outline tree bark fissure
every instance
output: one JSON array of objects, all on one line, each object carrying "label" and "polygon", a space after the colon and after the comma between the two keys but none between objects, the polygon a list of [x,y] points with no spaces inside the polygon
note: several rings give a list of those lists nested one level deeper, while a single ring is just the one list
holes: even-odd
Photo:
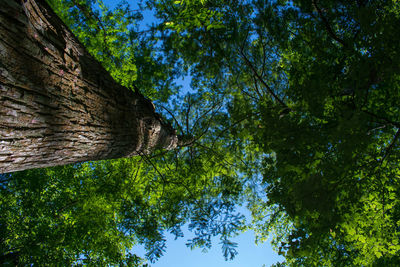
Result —
[{"label": "tree bark fissure", "polygon": [[178,138],[173,129],[162,123],[147,99],[116,83],[100,64],[85,49],[43,0],[29,0],[23,1],[5,0],[0,2],[0,172],[9,172],[33,168],[54,166],[85,161],[133,156],[139,153],[147,153],[157,148],[173,149],[178,146]]}]

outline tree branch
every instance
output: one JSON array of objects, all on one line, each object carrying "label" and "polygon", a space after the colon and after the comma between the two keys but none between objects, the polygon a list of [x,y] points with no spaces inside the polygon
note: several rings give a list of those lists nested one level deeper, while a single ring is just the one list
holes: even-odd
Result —
[{"label": "tree branch", "polygon": [[159,106],[165,110],[170,114],[172,118],[175,122],[182,133],[184,132],[182,127],[179,123],[175,116],[174,116],[172,112],[165,107],[161,105],[157,105]]},{"label": "tree branch", "polygon": [[339,43],[344,47],[348,47],[347,43],[336,35],[327,19],[324,15],[322,10],[321,9],[317,4],[318,0],[312,0],[312,4],[317,11],[319,16],[321,19],[330,37]]},{"label": "tree branch", "polygon": [[189,93],[188,96],[188,106],[186,114],[186,133],[189,134],[189,118],[191,107],[191,98]]},{"label": "tree branch", "polygon": [[101,20],[94,14],[92,10],[88,9],[87,7],[82,5],[75,0],[72,0],[72,3],[84,14],[87,19],[91,19],[90,18],[96,21],[95,26],[97,30],[102,32],[103,34],[103,42],[105,46],[106,52],[111,59],[112,55],[108,48],[107,41],[107,33],[105,28]]},{"label": "tree branch", "polygon": [[[213,104],[212,107],[207,110],[197,118],[196,119],[194,123],[193,124],[192,129],[194,130],[197,124],[200,120],[201,119],[205,116],[210,112],[216,108],[219,104],[222,104],[219,102],[217,102]],[[218,110],[223,106],[220,106],[220,107],[216,109]]]},{"label": "tree branch", "polygon": [[376,114],[364,109],[361,109],[361,111],[365,113],[382,121],[383,121],[387,124],[389,124],[396,127],[396,128],[400,128],[400,123],[398,122],[392,121],[384,117],[377,115]]},{"label": "tree branch", "polygon": [[256,69],[255,69],[253,65],[250,61],[245,55],[242,50],[239,51],[245,62],[247,66],[251,69],[254,75],[263,85],[267,90],[268,92],[272,97],[274,99],[282,106],[285,108],[291,109],[273,92],[273,91],[264,80],[258,73]]},{"label": "tree branch", "polygon": [[384,161],[390,153],[393,148],[393,147],[400,135],[400,129],[398,129],[398,130],[393,138],[392,142],[391,142],[387,148],[386,147],[385,153],[381,161],[381,165],[382,165]]}]

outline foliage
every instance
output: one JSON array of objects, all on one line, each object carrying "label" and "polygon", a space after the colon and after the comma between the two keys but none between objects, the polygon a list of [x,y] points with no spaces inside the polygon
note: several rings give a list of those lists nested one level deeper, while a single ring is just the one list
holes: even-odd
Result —
[{"label": "foliage", "polygon": [[[149,1],[158,11],[157,15],[166,28],[164,50],[174,49],[176,54],[184,60],[194,78],[192,85],[201,92],[207,84],[219,84],[218,93],[227,98],[227,116],[234,124],[225,142],[237,142],[243,151],[248,144],[259,149],[258,158],[250,164],[257,164],[262,160],[261,168],[267,199],[254,196],[254,191],[248,197],[254,216],[253,225],[260,241],[266,240],[271,232],[276,236],[274,242],[281,254],[286,255],[287,263],[295,265],[331,265],[335,266],[356,265],[370,265],[379,262],[389,262],[399,254],[398,208],[399,188],[398,180],[399,146],[399,50],[397,46],[398,37],[399,7],[397,1],[227,1],[206,1],[202,2],[180,1],[155,1]],[[205,23],[190,19],[210,15]],[[207,23],[218,27],[207,29]]]},{"label": "foliage", "polygon": [[108,8],[101,0],[47,0],[53,9],[68,26],[77,38],[83,43],[86,48],[105,68],[118,83],[131,89],[140,88],[140,92],[149,98],[165,102],[172,94],[176,94],[179,88],[174,84],[174,78],[179,74],[173,63],[165,61],[161,55],[157,54],[156,50],[157,40],[140,31],[138,23],[144,18],[139,10],[132,10],[128,2],[122,1],[113,9]]},{"label": "foliage", "polygon": [[[353,1],[311,0],[278,1],[244,0],[235,1],[149,0],[142,6],[154,11],[158,22],[142,33],[137,25],[144,9],[133,12],[125,2],[112,11],[100,2],[76,0],[50,0],[51,5],[88,49],[121,84],[133,89],[135,84],[146,95],[157,101],[159,112],[174,125],[179,134],[195,136],[190,144],[173,152],[156,151],[152,155],[25,172],[2,176],[1,199],[1,250],[10,260],[14,252],[22,263],[77,264],[143,264],[130,248],[136,243],[145,244],[150,261],[158,258],[166,249],[164,233],[168,231],[180,238],[182,225],[188,224],[196,236],[187,242],[190,248],[210,248],[212,236],[220,236],[224,257],[233,258],[236,254],[235,245],[228,239],[242,230],[254,229],[257,242],[265,242],[271,237],[277,251],[287,259],[275,266],[396,266],[399,262],[400,190],[399,178],[400,96],[399,1],[367,0]],[[253,214],[252,223],[245,225],[244,218],[235,212],[235,206],[246,204]],[[191,91],[184,95],[175,83],[176,78],[191,77]]]},{"label": "foliage", "polygon": [[[1,217],[1,264],[35,265],[120,265],[137,266],[146,265],[145,260],[138,257],[132,249],[135,244],[143,244],[147,252],[146,258],[152,262],[159,258],[166,250],[165,233],[170,232],[178,238],[183,235],[181,227],[187,224],[195,234],[194,238],[188,241],[188,247],[210,249],[212,237],[219,236],[225,258],[234,258],[236,244],[229,239],[244,227],[244,217],[236,212],[236,206],[242,190],[242,184],[232,165],[226,165],[234,156],[229,151],[216,149],[209,153],[210,149],[206,146],[198,146],[167,153],[156,150],[153,155],[145,155],[135,158],[86,163],[54,168],[33,170],[2,175],[1,210],[5,215]],[[179,89],[173,81],[177,75],[181,75],[175,58],[157,52],[157,41],[151,33],[139,33],[136,20],[140,18],[140,14],[132,14],[126,2],[111,11],[100,2],[75,0],[69,1],[52,0],[48,2],[85,46],[103,65],[118,82],[132,89],[139,88],[142,93],[162,103]],[[181,127],[181,133],[190,131],[194,134],[202,132],[207,125],[212,126],[212,116],[224,116],[214,109],[213,97],[209,97],[209,104],[194,98],[187,108],[187,116],[177,114],[176,118],[186,121],[187,128]],[[178,105],[178,97],[172,102]]]},{"label": "foliage", "polygon": [[[240,184],[230,185],[234,180],[227,171],[220,171],[225,175],[208,179],[209,173],[203,170],[201,179],[188,173],[195,171],[187,166],[182,166],[176,172],[174,164],[153,163],[158,165],[157,169],[145,164],[147,157],[72,165],[54,168],[31,170],[2,176],[1,195],[1,249],[4,254],[17,254],[19,264],[83,265],[118,265],[139,266],[143,261],[131,250],[134,244],[143,244],[147,251],[147,258],[154,261],[164,253],[166,247],[164,233],[168,231],[178,237],[182,236],[181,226],[188,222],[190,227],[196,234],[196,238],[189,241],[190,247],[211,247],[210,238],[220,234],[222,242],[230,242],[228,239],[242,223],[243,217],[234,214],[233,195],[225,196],[224,190],[229,190],[233,185],[240,189]],[[228,244],[225,249],[232,249]]]}]

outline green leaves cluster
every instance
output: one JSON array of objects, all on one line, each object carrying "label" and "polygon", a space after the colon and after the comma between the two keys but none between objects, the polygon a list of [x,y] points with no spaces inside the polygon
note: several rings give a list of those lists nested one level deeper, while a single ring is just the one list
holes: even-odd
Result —
[{"label": "green leaves cluster", "polygon": [[[61,264],[143,264],[131,249],[134,244],[145,244],[149,260],[154,260],[163,254],[166,248],[164,233],[168,231],[180,238],[182,225],[188,224],[196,236],[187,242],[189,247],[210,248],[212,236],[220,236],[224,257],[232,258],[236,255],[235,244],[228,239],[246,229],[254,229],[258,243],[272,237],[276,250],[287,259],[276,266],[395,266],[399,264],[400,212],[399,170],[400,148],[400,94],[399,1],[343,1],[319,0],[273,1],[251,0],[230,1],[148,0],[144,6],[154,11],[158,22],[147,31],[141,33],[137,23],[142,14],[131,11],[125,2],[111,11],[100,2],[73,0],[63,1],[51,0],[52,6],[91,52],[120,83],[131,88],[133,82],[147,95],[160,102],[165,109],[160,110],[181,135],[195,136],[190,145],[171,152],[158,151],[148,156],[32,171],[2,176],[1,201],[2,216],[1,249],[9,262],[16,254],[22,263],[46,262]],[[179,93],[174,78],[191,77],[191,91],[185,95]],[[254,219],[248,225],[234,208],[245,203],[251,211]]]},{"label": "green leaves cluster", "polygon": [[135,86],[140,89],[141,93],[151,99],[166,102],[172,94],[176,94],[179,88],[172,82],[178,73],[173,63],[165,61],[161,55],[157,53],[157,40],[150,35],[152,29],[144,31],[139,29],[139,23],[144,18],[139,8],[135,10],[125,1],[121,1],[114,9],[111,9],[100,0],[48,0],[49,3],[53,9],[68,26],[73,33],[84,45],[87,50],[96,58],[118,83],[133,90]]},{"label": "green leaves cluster", "polygon": [[[246,179],[256,181],[257,170],[263,174],[263,187],[268,197],[256,196],[257,190],[246,189],[247,198],[254,215],[253,225],[260,240],[266,240],[272,232],[278,251],[285,256],[289,265],[369,265],[381,262],[396,262],[399,253],[398,208],[399,110],[399,49],[395,44],[400,30],[394,26],[399,22],[397,2],[393,1],[233,1],[207,1],[207,9],[219,11],[219,21],[225,28],[220,32],[203,30],[194,24],[186,25],[185,32],[179,27],[169,27],[164,49],[174,49],[189,67],[194,79],[192,84],[202,95],[205,87],[222,95],[226,105],[226,117],[232,126],[217,139],[222,143],[238,148],[237,153],[252,151],[256,154],[247,165]],[[166,2],[151,1],[157,9],[159,18],[173,26],[181,21],[180,14],[185,14],[190,6]],[[205,11],[193,8],[190,14],[194,18]],[[217,91],[212,90],[210,84],[217,85]]]},{"label": "green leaves cluster", "polygon": [[[2,176],[1,199],[1,251],[5,256],[17,255],[18,263],[22,265],[34,264],[67,265],[107,265],[140,266],[145,261],[136,255],[133,246],[137,244],[143,244],[147,252],[146,258],[153,262],[166,251],[165,233],[170,232],[178,238],[183,236],[181,228],[187,223],[197,236],[188,242],[189,247],[211,248],[211,237],[219,235],[225,244],[226,257],[235,252],[231,250],[229,237],[233,235],[243,223],[243,217],[235,212],[234,201],[238,193],[228,194],[233,186],[241,187],[228,169],[209,168],[213,173],[207,171],[207,165],[212,163],[198,159],[197,168],[191,169],[184,165],[177,168],[172,157],[165,162],[166,158],[152,161],[147,157],[72,165],[61,167],[26,171]],[[12,263],[11,260],[2,259],[2,264]]]}]

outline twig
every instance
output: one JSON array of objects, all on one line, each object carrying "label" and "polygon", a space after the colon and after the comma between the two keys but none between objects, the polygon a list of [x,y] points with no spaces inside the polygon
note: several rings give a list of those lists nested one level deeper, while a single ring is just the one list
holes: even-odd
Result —
[{"label": "twig", "polygon": [[158,207],[161,211],[161,200],[163,199],[165,190],[165,187],[168,182],[166,178],[161,173],[158,169],[153,163],[147,156],[146,154],[142,153],[139,150],[138,154],[142,157],[144,157],[145,161],[147,161],[155,170],[159,175],[161,177],[162,183],[162,188],[161,195],[157,202]]},{"label": "twig", "polygon": [[316,2],[319,0],[312,0],[312,3],[315,9],[317,10],[318,14],[322,21],[328,33],[331,37],[333,39],[339,43],[344,47],[348,47],[347,43],[343,40],[337,36],[331,27],[327,19],[324,15],[323,12]]},{"label": "twig", "polygon": [[386,147],[385,153],[381,161],[381,166],[388,155],[389,155],[395,143],[399,137],[400,135],[400,129],[398,129],[398,130],[392,140],[392,141],[387,148]]},{"label": "twig", "polygon": [[141,157],[145,159],[145,161],[149,163],[155,170],[160,176],[164,184],[165,183],[167,182],[166,178],[162,175],[158,169],[153,163],[147,156],[147,155],[139,151],[138,153]]},{"label": "twig", "polygon": [[169,110],[165,107],[161,105],[159,105],[159,106],[168,112],[176,123],[182,133],[183,133],[183,129],[181,125],[180,125],[178,121],[171,111]]},{"label": "twig", "polygon": [[139,165],[140,164],[135,173],[135,178],[134,176],[133,182],[135,182],[137,178],[137,177],[142,165],[141,162],[142,164],[142,159],[139,161]]},{"label": "twig", "polygon": [[263,98],[263,97],[259,89],[257,84],[257,80],[255,76],[253,76],[255,88],[257,95],[258,95],[260,100],[264,99]]},{"label": "twig", "polygon": [[112,57],[112,55],[108,48],[107,41],[107,33],[105,28],[101,20],[89,9],[87,9],[87,7],[82,5],[75,0],[72,0],[72,3],[89,19],[91,18],[95,20],[97,23],[95,23],[95,28],[96,26],[97,30],[102,32],[103,34],[103,42],[105,46],[106,52],[111,59]]},{"label": "twig", "polygon": [[[213,106],[197,118],[196,117],[196,121],[193,124],[192,129],[194,130],[196,125],[199,121],[199,120],[205,116],[211,111],[215,109],[215,106],[216,108],[218,104],[221,104],[220,102],[216,102]],[[219,105],[221,106],[216,110],[219,110],[222,106],[223,105]]]},{"label": "twig", "polygon": [[247,116],[237,121],[223,129],[217,136],[214,140],[211,146],[212,147],[214,147],[215,143],[222,135],[224,133],[228,130],[234,127],[240,123],[246,120],[251,116],[253,115],[257,115],[260,113],[256,113],[254,114],[250,114],[250,116]]},{"label": "twig", "polygon": [[169,152],[171,151],[169,150],[165,150],[160,153],[150,156],[149,159],[158,158],[156,157],[162,156],[168,153]]},{"label": "twig", "polygon": [[211,148],[201,144],[197,143],[196,145],[207,150],[208,150],[212,152],[223,161],[228,165],[233,167],[237,167],[233,164],[235,163],[230,162],[224,158],[225,155],[217,151],[213,148],[211,146]]},{"label": "twig", "polygon": [[191,98],[189,93],[188,96],[188,106],[186,114],[186,133],[189,134],[189,118],[191,106]]},{"label": "twig", "polygon": [[241,55],[245,61],[246,65],[248,65],[257,79],[260,81],[267,90],[270,95],[281,105],[285,108],[291,109],[273,92],[273,91],[264,80],[258,73],[251,62],[250,61],[245,55],[242,50],[240,51],[239,51]]},{"label": "twig", "polygon": [[390,120],[384,117],[383,117],[376,115],[376,114],[364,109],[361,109],[361,111],[369,115],[378,119],[386,122],[386,123],[396,127],[396,128],[400,128],[400,123],[393,121]]}]

